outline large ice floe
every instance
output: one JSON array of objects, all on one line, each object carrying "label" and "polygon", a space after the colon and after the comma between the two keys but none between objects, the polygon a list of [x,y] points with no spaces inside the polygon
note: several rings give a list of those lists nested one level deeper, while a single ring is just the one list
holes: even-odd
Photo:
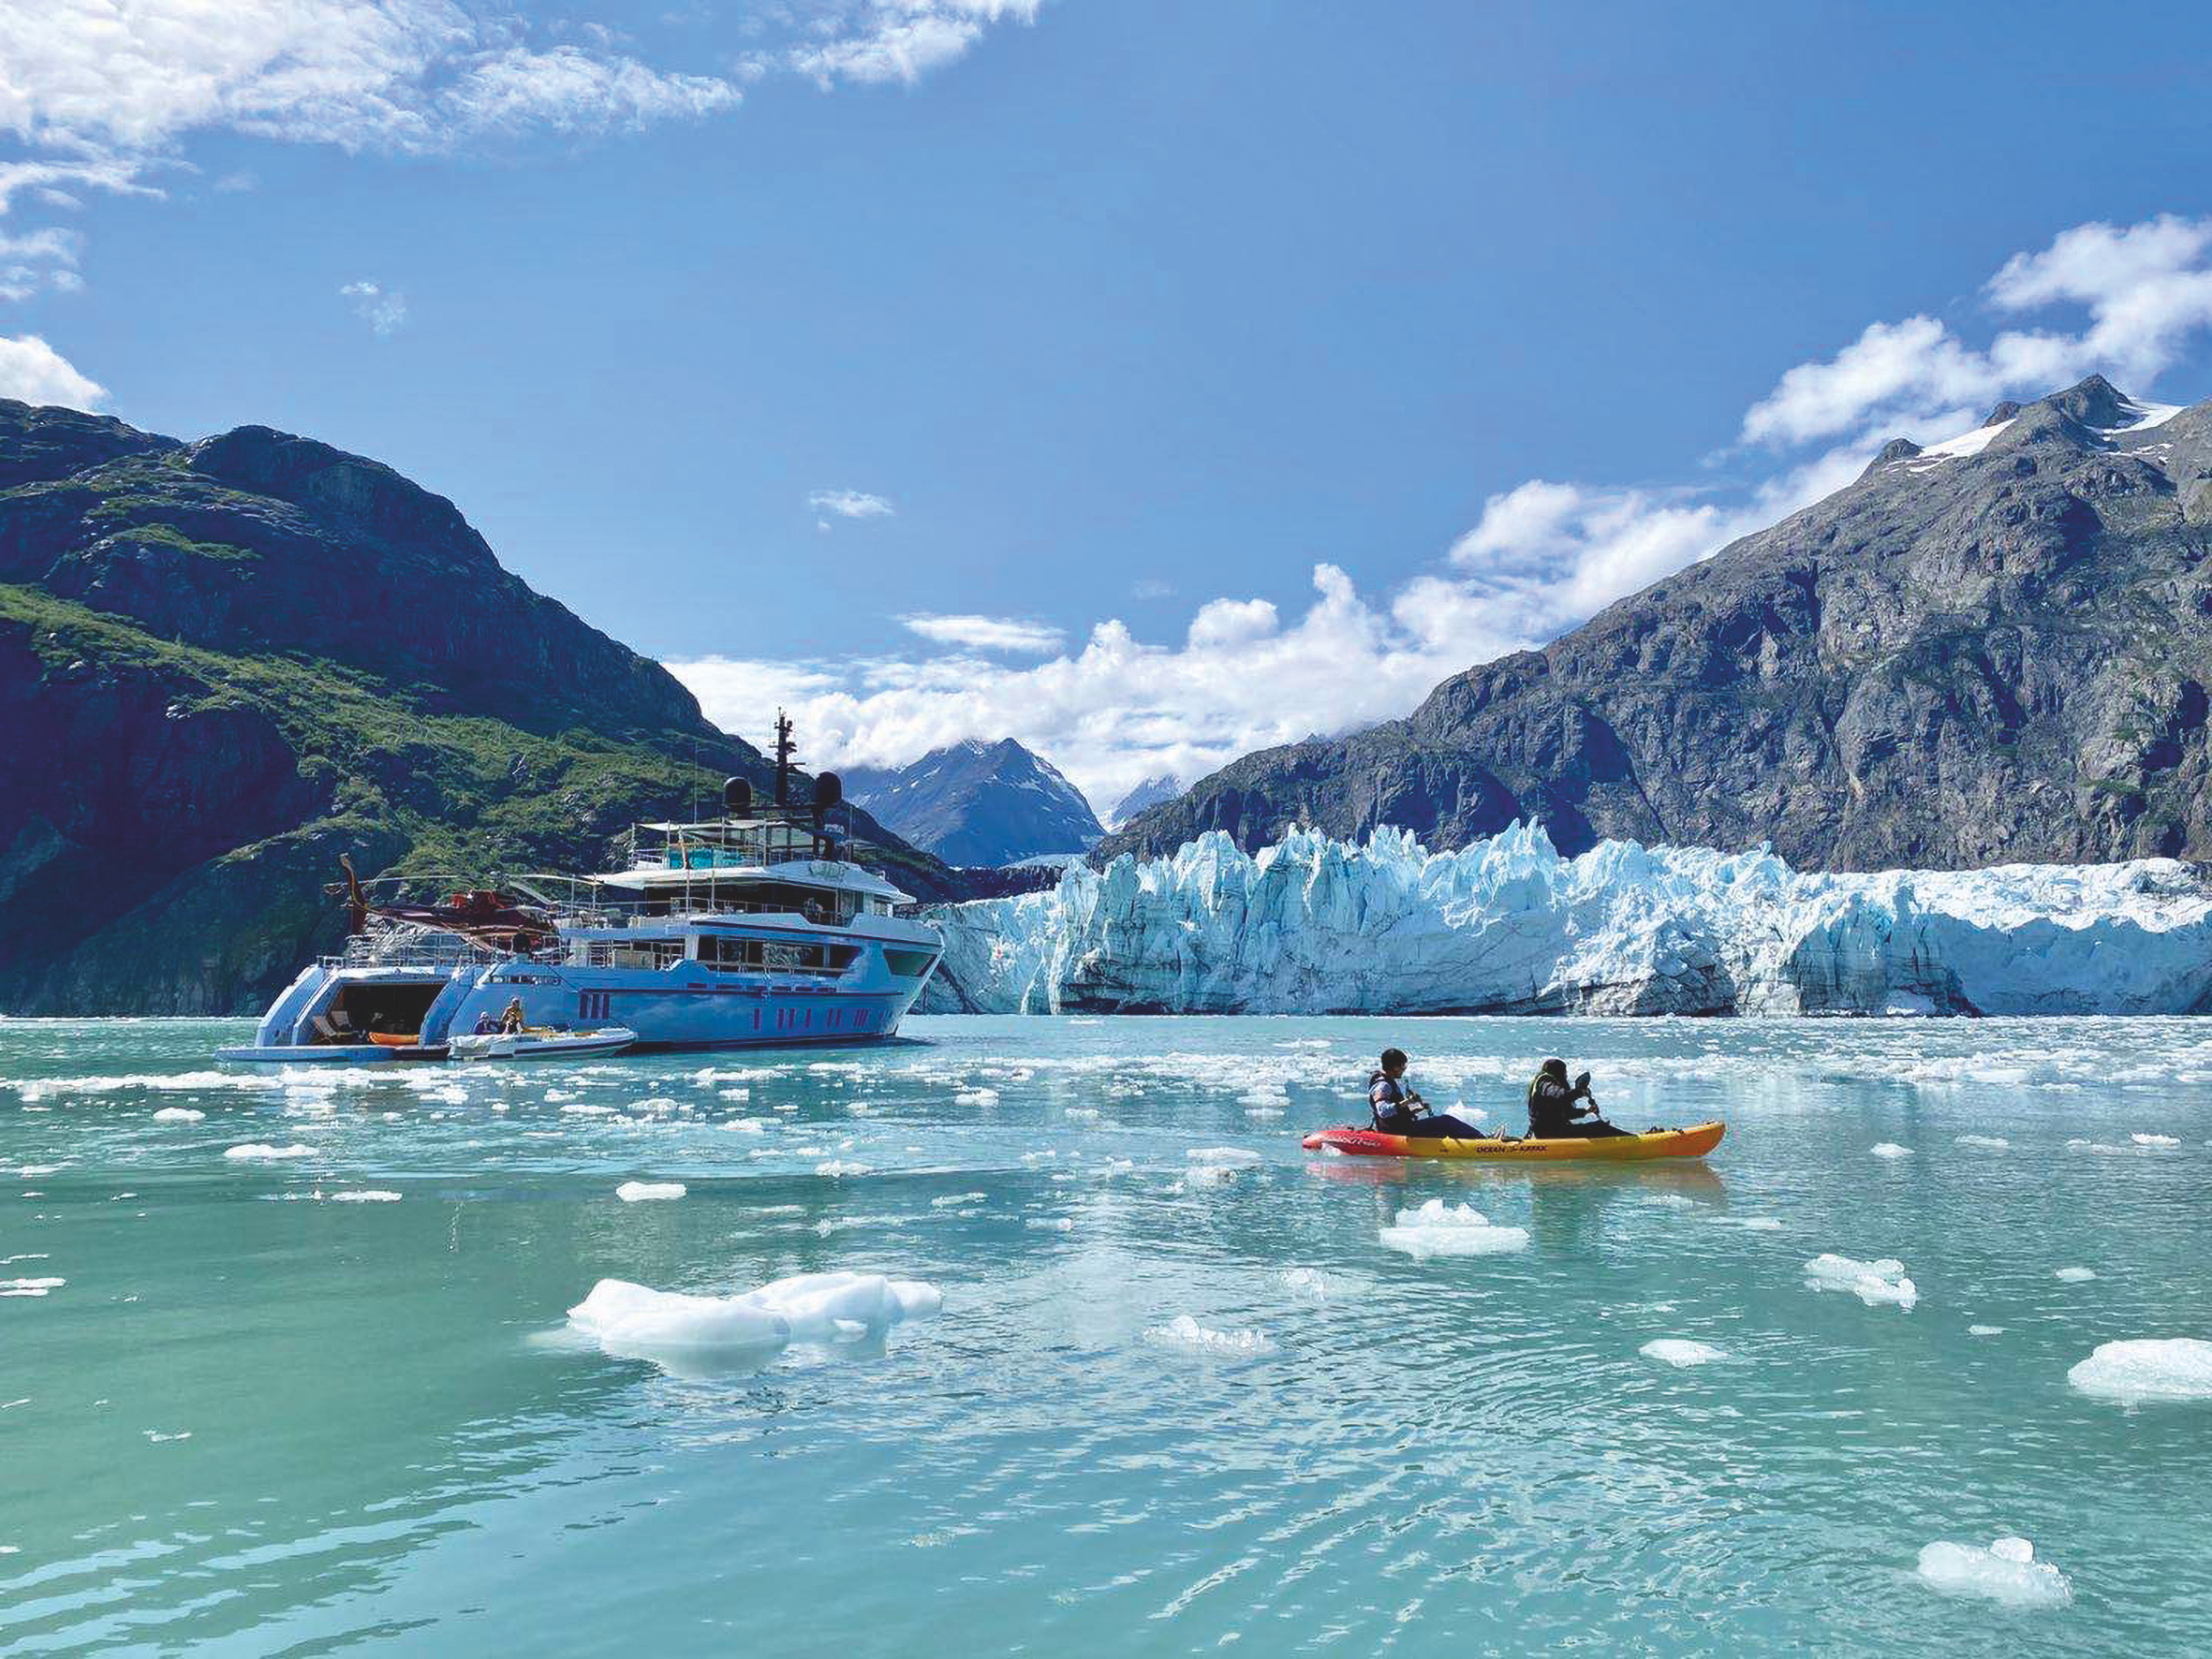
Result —
[{"label": "large ice floe", "polygon": [[843,1271],[795,1275],[739,1295],[719,1297],[667,1292],[619,1280],[600,1280],[582,1302],[568,1311],[569,1327],[617,1358],[647,1359],[677,1374],[701,1374],[762,1362],[794,1343],[849,1343],[881,1336],[893,1323],[939,1312],[942,1293],[929,1284],[860,1272]]},{"label": "large ice floe", "polygon": [[2212,1400],[2212,1341],[2182,1338],[2125,1340],[2103,1343],[2068,1372],[2068,1381],[2077,1390],[2127,1402]]},{"label": "large ice floe", "polygon": [[1379,1229],[1379,1243],[1420,1260],[1439,1256],[1457,1256],[1507,1254],[1526,1248],[1531,1237],[1526,1228],[1493,1224],[1467,1205],[1448,1206],[1440,1199],[1431,1198],[1417,1209],[1398,1211],[1394,1225]]},{"label": "large ice floe", "polygon": [[2085,866],[2013,865],[1962,873],[1800,874],[1776,856],[1607,842],[1576,858],[1561,858],[1541,828],[1529,822],[1453,853],[1429,854],[1407,832],[1384,828],[1358,845],[1299,830],[1253,857],[1216,831],[1157,861],[1119,857],[1102,873],[1073,864],[1051,890],[937,909],[948,947],[924,1009],[995,1012],[1345,1013],[1391,1012],[2163,1014],[2201,1010],[2212,995],[2212,887],[2174,859]]}]

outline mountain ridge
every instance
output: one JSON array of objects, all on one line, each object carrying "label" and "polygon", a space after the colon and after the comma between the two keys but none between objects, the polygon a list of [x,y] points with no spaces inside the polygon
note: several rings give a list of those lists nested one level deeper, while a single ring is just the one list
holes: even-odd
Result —
[{"label": "mountain ridge", "polygon": [[1893,442],[1856,482],[1614,604],[1542,649],[1513,653],[1446,679],[1403,720],[1244,756],[1119,829],[1093,856],[1160,856],[1214,829],[1253,852],[1299,826],[1348,839],[1391,824],[1447,850],[1533,819],[1571,856],[1607,837],[1741,851],[1768,844],[1798,868],[1844,870],[2212,855],[2205,687],[2211,683],[2212,403],[2171,412],[2129,399],[2096,375],[2033,404],[1998,407],[1975,432],[1929,447]]},{"label": "mountain ridge", "polygon": [[1088,802],[1058,770],[1014,740],[968,740],[941,747],[901,768],[849,768],[843,773],[848,795],[916,845],[957,866],[1002,868],[1040,855],[1085,852],[1105,833]]}]

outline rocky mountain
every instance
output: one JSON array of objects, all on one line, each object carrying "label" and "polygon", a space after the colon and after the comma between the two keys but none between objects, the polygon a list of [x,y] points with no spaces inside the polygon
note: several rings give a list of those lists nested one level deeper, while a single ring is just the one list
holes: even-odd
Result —
[{"label": "rocky mountain", "polygon": [[1040,855],[1083,852],[1097,843],[1104,831],[1083,796],[1055,768],[1010,739],[991,744],[972,740],[936,750],[902,769],[848,769],[844,775],[848,796],[913,844],[958,866],[1003,866]]},{"label": "rocky mountain", "polygon": [[[347,849],[361,870],[483,875],[503,867],[602,868],[613,837],[635,819],[681,812],[736,772],[764,785],[772,770],[756,750],[711,726],[675,679],[508,573],[454,506],[376,462],[258,426],[184,445],[101,417],[0,401],[0,1011],[203,1013],[257,1010],[310,953],[337,944],[343,920],[320,890]],[[950,872],[878,831],[900,883],[923,895],[954,896]]]},{"label": "rocky mountain", "polygon": [[1182,786],[1172,774],[1162,774],[1145,780],[1128,792],[1110,811],[1108,822],[1116,829],[1128,823],[1139,814],[1152,807],[1175,799],[1182,793]]},{"label": "rocky mountain", "polygon": [[1608,837],[1737,850],[1767,844],[1798,869],[1966,868],[2006,862],[2212,857],[2212,756],[2206,733],[2212,648],[2212,403],[2179,411],[2137,403],[2097,376],[2029,405],[2000,404],[1980,430],[1926,448],[1896,440],[1848,488],[1609,609],[1551,645],[1472,668],[1440,684],[1409,717],[1342,737],[1249,755],[1132,821],[1098,851],[1162,855],[1214,829],[1252,851],[1303,824],[1346,839],[1395,824],[1439,849],[1463,847],[1522,818],[1539,822],[1568,856]]}]

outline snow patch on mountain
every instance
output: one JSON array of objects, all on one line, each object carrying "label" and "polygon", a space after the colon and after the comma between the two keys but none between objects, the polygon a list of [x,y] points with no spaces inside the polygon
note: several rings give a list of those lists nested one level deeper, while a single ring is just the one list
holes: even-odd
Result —
[{"label": "snow patch on mountain", "polygon": [[1526,822],[1454,853],[1430,854],[1407,832],[1383,829],[1358,845],[1299,830],[1253,857],[1216,831],[1157,861],[1120,856],[1102,873],[1076,864],[1052,890],[938,909],[948,950],[923,1006],[938,1011],[1251,1013],[1578,1012],[1599,1014],[2144,1014],[2194,1011],[2212,994],[2212,888],[2175,859],[2080,866],[2012,865],[1968,872],[1798,873],[1777,857],[1605,842],[1577,858],[1561,858],[1541,828]]}]

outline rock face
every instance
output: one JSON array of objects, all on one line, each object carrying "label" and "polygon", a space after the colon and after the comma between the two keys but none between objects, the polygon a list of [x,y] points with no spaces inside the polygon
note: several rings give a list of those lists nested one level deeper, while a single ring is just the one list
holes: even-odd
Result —
[{"label": "rock face", "polygon": [[1406,827],[1435,847],[1459,847],[1530,818],[1571,854],[1608,837],[1737,850],[1767,844],[1799,868],[1844,870],[2212,856],[2212,755],[2205,737],[2212,640],[2212,403],[2175,412],[2135,404],[2098,377],[2026,407],[2000,406],[1977,432],[1924,448],[1895,443],[1851,487],[1617,604],[1551,645],[1471,669],[1439,685],[1411,716],[1338,740],[1310,741],[1246,756],[1126,826],[1098,851],[1163,855],[1213,830],[1253,850],[1302,824],[1353,839],[1382,824]]},{"label": "rock face", "polygon": [[972,741],[936,750],[905,768],[848,770],[844,776],[848,796],[913,844],[956,866],[998,867],[1042,855],[1083,853],[1104,834],[1086,800],[1056,769],[1014,741],[1005,740],[993,744]]},{"label": "rock face", "polygon": [[948,934],[947,955],[923,1001],[929,1011],[1327,1014],[2168,1014],[2202,1011],[2212,990],[2212,886],[2174,859],[2096,866],[2011,866],[1966,873],[1799,874],[1775,856],[1605,843],[1573,859],[1561,858],[1538,826],[1523,825],[1453,853],[1430,855],[1402,830],[1381,830],[1359,846],[1298,830],[1254,858],[1216,831],[1160,861],[1117,857],[1102,874],[1079,864],[1050,892],[949,906],[932,914]]},{"label": "rock face", "polygon": [[[711,727],[676,680],[506,572],[453,505],[373,461],[255,426],[186,446],[102,418],[0,401],[0,1010],[10,1012],[254,1012],[315,950],[333,947],[343,926],[321,889],[348,848],[361,870],[480,875],[499,868],[602,868],[613,836],[636,818],[680,813],[732,772],[764,783],[771,771],[755,750]],[[894,847],[895,879],[930,897],[955,891],[937,861]]]}]

